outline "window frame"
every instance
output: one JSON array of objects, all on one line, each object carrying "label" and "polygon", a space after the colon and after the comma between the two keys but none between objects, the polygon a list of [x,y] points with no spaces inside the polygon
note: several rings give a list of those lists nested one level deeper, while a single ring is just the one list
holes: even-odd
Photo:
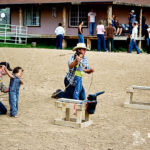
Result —
[{"label": "window frame", "polygon": [[[23,22],[24,26],[31,27],[40,27],[41,25],[41,13],[40,8],[41,7],[37,6],[33,5],[35,6],[27,6],[30,8],[25,7],[24,10],[24,16],[23,21],[24,23]],[[26,23],[25,16],[26,18],[26,13],[27,9],[30,9],[28,8],[32,9],[32,14],[33,12],[34,7],[36,10],[38,9],[39,15],[38,14],[39,20],[38,24],[39,23],[40,24],[36,25],[31,24],[33,25],[27,25]],[[38,11],[36,11],[36,12],[37,12]],[[36,17],[37,17],[37,16],[36,15]]]},{"label": "window frame", "polygon": [[[68,24],[69,28],[77,28],[79,24],[80,17],[79,14],[80,16],[80,11],[82,11],[82,7],[85,5],[70,5],[69,14]],[[73,6],[77,6],[77,15],[78,13],[77,19],[77,23],[78,21],[77,25],[71,25],[71,13],[72,7],[75,7]],[[88,8],[86,13],[87,13],[87,16],[86,14],[87,19],[86,21],[87,25],[84,24],[83,26],[84,28],[88,28],[88,10]],[[86,6],[85,6],[85,7],[89,8]],[[83,21],[85,22],[84,19]]]}]

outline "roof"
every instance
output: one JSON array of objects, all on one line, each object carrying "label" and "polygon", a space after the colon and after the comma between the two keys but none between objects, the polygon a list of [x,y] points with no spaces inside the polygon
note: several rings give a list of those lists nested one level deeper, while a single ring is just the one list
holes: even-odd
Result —
[{"label": "roof", "polygon": [[126,5],[141,6],[145,6],[150,7],[150,0],[0,0],[0,5],[5,4],[3,5],[14,4],[37,4],[52,3],[80,3],[78,2],[83,3],[81,2],[87,3],[92,2],[90,3],[98,2],[109,3],[122,5]]}]

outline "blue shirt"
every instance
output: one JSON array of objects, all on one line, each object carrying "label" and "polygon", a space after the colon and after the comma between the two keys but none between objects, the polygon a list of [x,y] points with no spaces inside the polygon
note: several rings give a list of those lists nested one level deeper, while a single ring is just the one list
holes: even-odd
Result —
[{"label": "blue shirt", "polygon": [[131,23],[135,22],[136,16],[135,14],[130,14],[129,19],[129,23]]},{"label": "blue shirt", "polygon": [[88,62],[88,60],[86,56],[83,56],[83,57],[80,63],[76,69],[76,70],[75,69],[75,68],[74,66],[71,70],[69,67],[69,65],[73,62],[75,58],[74,59],[74,55],[72,55],[69,60],[68,62],[68,66],[69,70],[66,74],[66,77],[70,84],[74,86],[75,86],[75,80],[74,79],[75,75],[75,71],[78,71],[82,71],[82,73],[84,69],[89,69],[90,68]]},{"label": "blue shirt", "polygon": [[10,81],[9,88],[9,92],[19,92],[20,84],[20,79],[18,77],[14,76],[14,78],[11,78]]}]

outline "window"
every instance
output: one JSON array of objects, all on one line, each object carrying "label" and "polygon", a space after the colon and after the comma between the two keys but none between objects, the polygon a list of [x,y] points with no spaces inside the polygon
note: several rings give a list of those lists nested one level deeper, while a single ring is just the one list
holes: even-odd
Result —
[{"label": "window", "polygon": [[1,8],[0,11],[0,24],[10,24],[10,8]]},{"label": "window", "polygon": [[26,7],[24,13],[24,25],[27,26],[40,26],[40,16],[39,7],[34,6],[36,7],[32,6],[30,7]]},{"label": "window", "polygon": [[52,10],[52,17],[56,17],[56,7],[53,7]]},{"label": "window", "polygon": [[78,26],[80,21],[83,21],[84,23],[84,25],[82,26],[87,27],[88,25],[88,10],[86,6],[76,5],[74,5],[70,7],[69,20],[69,26],[72,27],[77,27]]}]

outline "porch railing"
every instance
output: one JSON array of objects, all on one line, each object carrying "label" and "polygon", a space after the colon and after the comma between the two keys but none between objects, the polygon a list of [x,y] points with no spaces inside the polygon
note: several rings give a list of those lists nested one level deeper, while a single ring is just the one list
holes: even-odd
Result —
[{"label": "porch railing", "polygon": [[27,43],[28,34],[27,36],[28,28],[24,26],[15,25],[5,24],[0,24],[0,43],[11,44],[27,44]]}]

